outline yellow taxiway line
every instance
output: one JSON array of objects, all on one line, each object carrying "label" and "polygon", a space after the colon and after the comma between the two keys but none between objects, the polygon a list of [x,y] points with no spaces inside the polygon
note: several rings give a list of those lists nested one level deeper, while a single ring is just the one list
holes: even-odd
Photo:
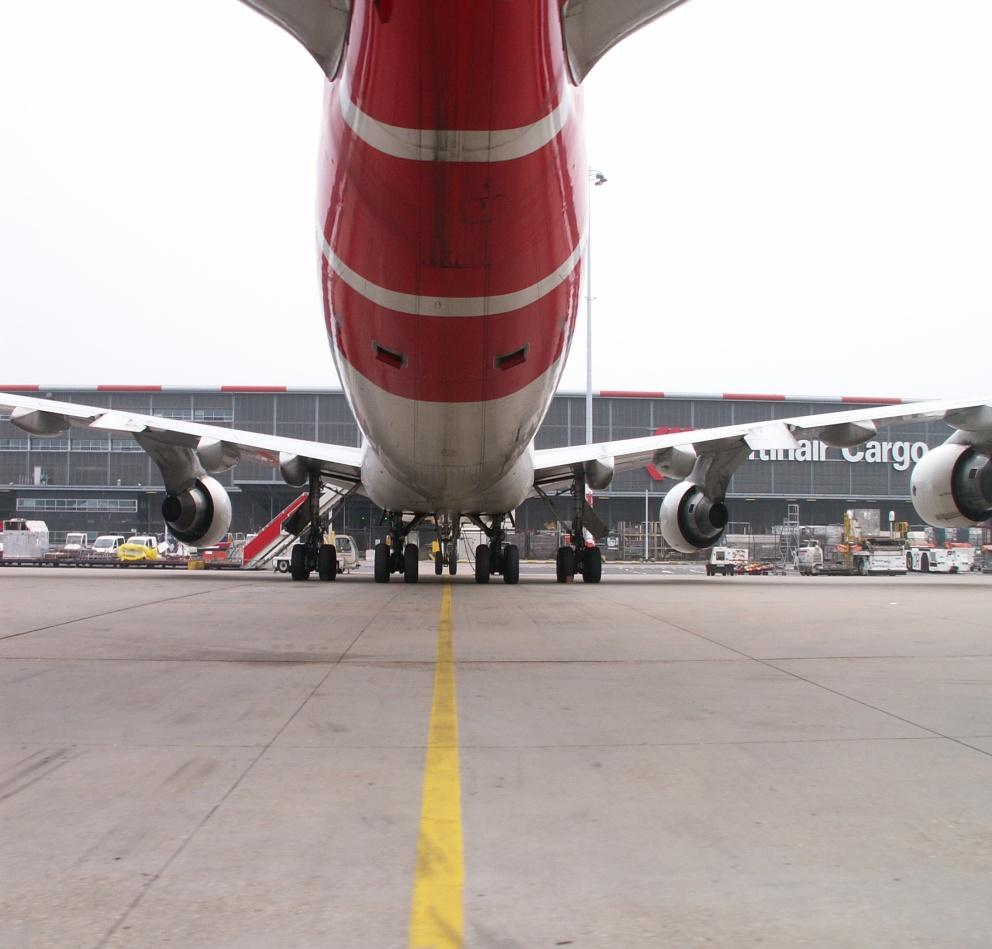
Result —
[{"label": "yellow taxiway line", "polygon": [[433,698],[428,735],[422,804],[409,932],[409,949],[460,949],[463,945],[463,892],[464,872],[456,694],[452,639],[451,586],[450,582],[444,584],[440,611]]}]

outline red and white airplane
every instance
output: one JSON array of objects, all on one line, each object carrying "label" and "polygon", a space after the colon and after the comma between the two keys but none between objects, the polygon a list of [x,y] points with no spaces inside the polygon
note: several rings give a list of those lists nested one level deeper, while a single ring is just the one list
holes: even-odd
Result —
[{"label": "red and white airplane", "polygon": [[[162,514],[179,540],[207,547],[228,530],[231,511],[229,496],[213,476],[248,457],[278,466],[288,484],[310,486],[310,516],[315,526],[324,482],[360,491],[384,510],[390,540],[376,548],[375,579],[384,583],[394,572],[415,583],[419,556],[406,534],[425,519],[435,523],[443,549],[434,567],[455,573],[458,527],[467,518],[485,531],[489,542],[476,552],[476,580],[518,581],[520,556],[503,531],[518,504],[549,487],[573,489],[572,546],[559,549],[556,572],[561,583],[576,574],[598,583],[602,567],[599,550],[582,545],[586,489],[605,489],[616,471],[651,464],[681,482],[663,498],[662,529],[668,543],[686,552],[716,543],[729,517],[723,500],[732,472],[757,448],[794,448],[799,437],[853,447],[875,436],[878,425],[942,418],[957,431],[915,466],[912,496],[920,516],[935,526],[973,525],[992,517],[992,399],[891,406],[539,451],[532,443],[560,378],[575,325],[583,268],[588,170],[582,136],[581,82],[602,54],[639,27],[681,4],[676,0],[243,0],[297,38],[326,73],[316,221],[325,322],[339,377],[365,440],[358,449],[0,393],[13,423],[32,434],[53,435],[71,425],[131,433],[160,466],[167,492]],[[335,553],[314,529],[292,552],[293,577],[334,579]]]}]

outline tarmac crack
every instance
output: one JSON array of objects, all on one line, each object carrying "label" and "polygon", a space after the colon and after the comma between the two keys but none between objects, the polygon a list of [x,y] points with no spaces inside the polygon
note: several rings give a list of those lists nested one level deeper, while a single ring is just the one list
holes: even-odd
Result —
[{"label": "tarmac crack", "polygon": [[76,623],[130,611],[169,602],[176,601],[218,592],[217,590],[205,590],[192,593],[141,603],[75,618],[61,622],[8,634],[0,635],[0,641],[8,640],[35,633],[70,626]]},{"label": "tarmac crack", "polygon": [[47,752],[43,751],[37,752],[20,762],[21,767],[0,783],[0,803],[20,793],[65,765],[71,760],[72,747],[61,747],[55,750]]},{"label": "tarmac crack", "polygon": [[[878,706],[779,666],[773,661],[753,656],[739,649],[674,622],[667,618],[657,616],[651,612],[611,599],[616,604],[659,622],[664,623],[689,635],[727,650],[777,672],[898,721],[927,732],[934,737],[943,739],[977,752],[988,757],[992,757],[992,752],[969,744],[962,740]],[[867,660],[873,659],[878,657],[858,657]]]},{"label": "tarmac crack", "polygon": [[129,905],[93,949],[103,949],[124,925],[152,889],[231,796],[241,785],[244,780],[320,689],[358,641],[400,594],[399,590],[381,605],[354,637],[348,646],[275,732],[270,739],[249,762],[229,787],[156,872],[147,879]]}]

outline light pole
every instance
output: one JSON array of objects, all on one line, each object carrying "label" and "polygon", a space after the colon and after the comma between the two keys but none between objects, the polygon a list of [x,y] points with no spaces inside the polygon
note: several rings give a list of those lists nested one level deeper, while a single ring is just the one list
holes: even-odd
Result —
[{"label": "light pole", "polygon": [[589,166],[587,177],[587,197],[586,246],[587,317],[586,338],[586,444],[592,444],[593,440],[592,377],[592,271],[591,267],[592,229],[592,218],[591,185],[598,187],[606,183],[607,179],[603,172]]}]

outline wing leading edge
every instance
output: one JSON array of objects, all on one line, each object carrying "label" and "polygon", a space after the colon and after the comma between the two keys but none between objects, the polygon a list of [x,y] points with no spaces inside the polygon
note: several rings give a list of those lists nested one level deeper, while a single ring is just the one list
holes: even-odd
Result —
[{"label": "wing leading edge", "polygon": [[690,478],[712,497],[722,497],[733,473],[754,449],[796,449],[798,437],[815,438],[832,447],[853,447],[873,439],[881,426],[929,420],[943,421],[956,430],[952,440],[988,450],[992,445],[992,398],[969,401],[931,401],[827,413],[615,441],[534,451],[534,483],[536,488],[573,481],[580,475],[594,488],[598,479],[608,481],[613,472],[654,465],[662,472],[677,479]]},{"label": "wing leading edge", "polygon": [[170,466],[169,458],[179,452],[194,455],[202,469],[212,474],[226,471],[243,459],[251,459],[279,468],[288,484],[299,485],[305,483],[310,472],[319,472],[325,480],[346,487],[360,482],[363,450],[359,448],[315,442],[98,407],[0,392],[0,408],[9,411],[11,423],[32,435],[50,436],[64,432],[70,427],[130,434],[159,464],[169,491],[181,490],[186,485],[170,484],[170,469],[189,471],[187,466]]}]

